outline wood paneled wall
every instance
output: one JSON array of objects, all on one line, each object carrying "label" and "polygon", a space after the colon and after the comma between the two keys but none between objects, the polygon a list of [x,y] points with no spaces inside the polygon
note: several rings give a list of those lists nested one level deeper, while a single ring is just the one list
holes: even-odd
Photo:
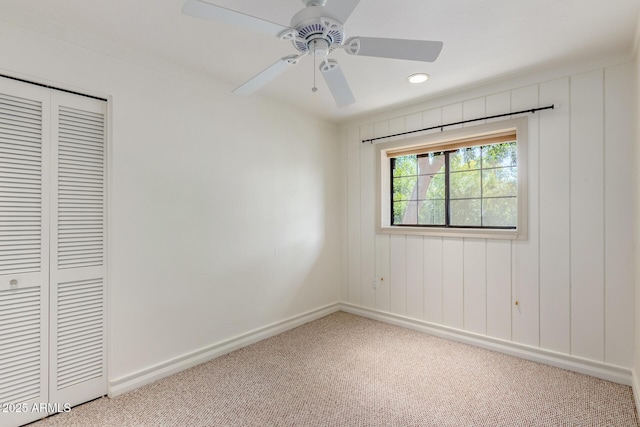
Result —
[{"label": "wood paneled wall", "polygon": [[[426,321],[490,337],[623,367],[631,367],[633,355],[633,157],[633,64],[623,64],[448,104],[428,108],[370,123],[345,128],[342,132],[345,206],[344,261],[342,299],[351,304]],[[555,103],[556,109],[529,115],[528,178],[529,238],[525,241],[407,236],[376,234],[374,230],[375,200],[374,145],[360,143],[363,139],[490,115],[542,106]]]}]

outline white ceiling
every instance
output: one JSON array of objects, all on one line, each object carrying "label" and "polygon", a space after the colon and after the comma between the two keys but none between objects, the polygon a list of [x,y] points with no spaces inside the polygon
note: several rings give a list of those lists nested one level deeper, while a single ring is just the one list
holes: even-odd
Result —
[{"label": "white ceiling", "polygon": [[[337,108],[321,77],[317,76],[319,92],[313,93],[313,59],[309,57],[252,95],[270,98],[310,112],[322,118],[338,121],[366,112],[416,100],[468,85],[509,74],[544,68],[600,56],[629,53],[632,48],[640,6],[637,0],[362,0],[346,24],[346,37],[364,36],[444,41],[444,48],[436,63],[431,63],[350,56],[340,50],[331,55],[339,61],[355,95],[356,103],[346,108]],[[181,14],[183,0],[2,0],[3,6],[52,20],[68,28],[142,51],[199,73],[208,75],[231,87],[239,85],[280,58],[297,52],[290,43],[258,33],[215,22],[196,19]],[[288,26],[293,14],[304,7],[300,0],[206,0],[212,3]],[[414,72],[428,72],[432,78],[423,85],[410,85],[405,78]]]}]

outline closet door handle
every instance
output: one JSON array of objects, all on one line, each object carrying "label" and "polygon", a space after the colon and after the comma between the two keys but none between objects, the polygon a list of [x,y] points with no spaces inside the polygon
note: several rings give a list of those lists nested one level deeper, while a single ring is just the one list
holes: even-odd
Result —
[{"label": "closet door handle", "polygon": [[10,288],[17,288],[18,286],[18,281],[17,279],[13,279],[9,281]]}]

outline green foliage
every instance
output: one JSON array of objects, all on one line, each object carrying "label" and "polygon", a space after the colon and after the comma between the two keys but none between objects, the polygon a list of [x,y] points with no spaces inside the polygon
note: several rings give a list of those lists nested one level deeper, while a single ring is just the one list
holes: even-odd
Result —
[{"label": "green foliage", "polygon": [[505,143],[492,145],[482,147],[483,163],[483,168],[515,166],[517,165],[517,149],[516,142]]},{"label": "green foliage", "polygon": [[515,166],[511,167],[483,170],[482,173],[482,193],[483,197],[515,197],[517,194],[517,170]]},{"label": "green foliage", "polygon": [[481,216],[482,208],[481,210],[482,203],[481,199],[470,199],[466,200],[450,200],[450,219],[451,225],[458,226],[482,226],[482,220]]},{"label": "green foliage", "polygon": [[398,157],[392,160],[393,190],[393,224],[400,224],[404,222],[404,216],[412,196],[413,191],[417,184],[417,158],[415,155]]},{"label": "green foliage", "polygon": [[423,225],[445,225],[445,199],[440,199],[438,200],[425,200],[420,203],[420,208],[418,214],[418,224]]},{"label": "green foliage", "polygon": [[[445,177],[444,173],[440,173],[436,175],[429,176],[428,188],[426,192],[426,199],[440,199],[445,200]],[[444,172],[444,165],[442,168],[442,172]]]},{"label": "green foliage", "polygon": [[418,168],[416,155],[411,155],[407,156],[398,157],[394,159],[393,176],[394,178],[398,177],[413,176],[417,175]]},{"label": "green foliage", "polygon": [[[515,226],[517,215],[517,149],[515,141],[479,147],[472,147],[449,152],[449,186],[451,225],[481,226]],[[422,156],[410,155],[393,159],[393,224],[418,224],[441,225],[445,224],[445,178],[444,153],[431,153]]]},{"label": "green foliage", "polygon": [[480,198],[482,194],[481,191],[481,170],[470,170],[472,171],[455,172],[450,173],[450,198],[453,200],[457,199],[476,198]]},{"label": "green foliage", "polygon": [[517,147],[515,142],[483,146],[483,168],[495,168],[482,171],[483,195],[484,199],[482,204],[483,226],[516,226],[517,220]]},{"label": "green foliage", "polygon": [[517,199],[513,197],[511,198],[484,199],[483,204],[483,225],[488,227],[497,226],[517,226]]},{"label": "green foliage", "polygon": [[450,171],[452,172],[466,170],[475,170],[480,168],[481,151],[481,147],[469,147],[471,148],[461,149],[451,153],[450,156]]}]

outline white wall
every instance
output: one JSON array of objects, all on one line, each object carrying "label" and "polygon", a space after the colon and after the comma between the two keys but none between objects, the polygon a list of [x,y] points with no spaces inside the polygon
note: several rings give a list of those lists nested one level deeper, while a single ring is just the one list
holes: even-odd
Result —
[{"label": "white wall", "polygon": [[[146,369],[238,335],[339,301],[339,189],[337,135],[335,127],[267,101],[241,99],[216,88],[218,84],[162,64],[157,68],[128,60],[132,53],[115,48],[107,55],[11,24],[0,22],[0,72],[111,97],[111,131],[109,165],[109,379],[115,383]],[[67,30],[43,27],[43,31],[57,31],[64,38],[74,37]]]},{"label": "white wall", "polygon": [[[342,165],[348,178],[342,196],[347,201],[343,217],[347,224],[343,246],[347,254],[343,272],[342,300],[359,306],[530,347],[628,369],[632,366],[634,326],[633,279],[634,270],[633,223],[633,143],[633,63],[591,68],[578,72],[547,72],[517,80],[494,83],[394,111],[385,112],[348,124],[342,132]],[[529,115],[529,239],[522,241],[426,237],[374,234],[374,145],[360,143],[363,139],[555,103],[556,109]]]}]

